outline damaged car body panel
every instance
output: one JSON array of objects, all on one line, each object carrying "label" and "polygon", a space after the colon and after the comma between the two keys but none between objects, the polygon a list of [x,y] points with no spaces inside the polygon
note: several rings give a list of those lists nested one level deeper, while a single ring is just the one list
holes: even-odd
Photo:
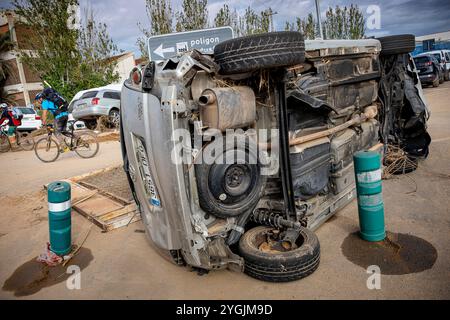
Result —
[{"label": "damaged car body panel", "polygon": [[[212,56],[193,51],[165,60],[135,67],[123,85],[121,131],[125,170],[140,210],[149,238],[176,263],[207,270],[226,268],[242,270],[259,279],[270,281],[291,281],[307,275],[317,268],[320,257],[318,240],[312,232],[356,197],[352,155],[357,151],[376,147],[383,152],[380,142],[402,145],[414,141],[418,146],[426,133],[427,113],[416,71],[408,53],[380,59],[381,46],[379,40],[320,40],[304,41],[298,33],[286,32],[267,39],[276,42],[280,35],[289,41],[302,51],[275,59],[268,69],[251,70],[251,65],[243,64],[240,72],[229,74],[233,58],[218,54]],[[285,93],[287,142],[295,215],[286,213],[282,167],[279,162],[280,115],[276,108]],[[271,265],[271,254],[285,263],[282,271],[277,263],[262,276],[261,268]],[[220,135],[233,129],[231,146]],[[230,156],[237,161],[231,164],[217,162],[218,158]],[[275,71],[282,68],[285,84],[281,86]],[[206,154],[213,158],[214,163],[202,163],[198,160]],[[422,136],[413,136],[407,129],[422,128]],[[299,274],[299,261],[305,258],[305,272]],[[253,36],[242,39],[244,45],[252,46]],[[224,50],[234,50],[235,41],[228,41]],[[245,142],[240,150],[235,145],[243,136]],[[405,84],[401,90],[396,88],[398,81]],[[225,65],[226,75],[219,72]],[[252,142],[256,142],[257,150],[252,149]],[[281,67],[278,61],[288,61]]]}]

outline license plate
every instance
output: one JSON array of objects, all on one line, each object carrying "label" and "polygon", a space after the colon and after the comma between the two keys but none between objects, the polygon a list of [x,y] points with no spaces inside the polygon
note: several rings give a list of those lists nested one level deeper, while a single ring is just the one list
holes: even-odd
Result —
[{"label": "license plate", "polygon": [[149,203],[154,206],[161,207],[161,203],[157,189],[154,183],[154,181],[150,171],[148,158],[145,147],[141,139],[136,137],[135,139],[136,151],[136,155],[138,163],[139,168],[139,172],[144,185],[145,192],[149,198]]},{"label": "license plate", "polygon": [[87,104],[83,103],[85,104],[82,104],[78,105],[78,109],[83,109],[87,107]]}]

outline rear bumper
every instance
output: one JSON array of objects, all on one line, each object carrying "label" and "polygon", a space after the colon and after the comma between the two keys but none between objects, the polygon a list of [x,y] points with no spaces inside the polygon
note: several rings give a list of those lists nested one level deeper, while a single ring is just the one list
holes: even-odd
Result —
[{"label": "rear bumper", "polygon": [[434,82],[437,78],[437,76],[433,73],[427,73],[425,74],[421,74],[420,73],[419,78],[421,82],[422,83],[430,83]]},{"label": "rear bumper", "polygon": [[76,119],[87,119],[101,116],[105,116],[109,115],[109,110],[110,112],[111,107],[103,106],[88,106],[88,107],[81,109],[77,109],[73,110],[72,114],[75,120]]}]

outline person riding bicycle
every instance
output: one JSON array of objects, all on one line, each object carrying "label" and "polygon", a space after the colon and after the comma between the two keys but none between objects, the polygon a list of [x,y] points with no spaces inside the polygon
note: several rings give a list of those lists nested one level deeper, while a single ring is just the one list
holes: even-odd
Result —
[{"label": "person riding bicycle", "polygon": [[43,126],[47,125],[48,112],[52,113],[54,117],[54,123],[55,135],[58,140],[62,152],[68,151],[69,149],[65,144],[63,134],[62,134],[65,130],[68,121],[67,102],[54,90],[50,88],[46,88],[35,96],[35,100],[41,105],[42,111],[42,124]]},{"label": "person riding bicycle", "polygon": [[17,129],[17,127],[21,125],[21,121],[23,117],[23,115],[19,108],[11,107],[10,105],[9,107],[7,103],[4,103],[0,104],[0,124],[4,122],[6,120],[8,120],[8,131],[7,133],[11,143],[15,143],[15,133]]}]

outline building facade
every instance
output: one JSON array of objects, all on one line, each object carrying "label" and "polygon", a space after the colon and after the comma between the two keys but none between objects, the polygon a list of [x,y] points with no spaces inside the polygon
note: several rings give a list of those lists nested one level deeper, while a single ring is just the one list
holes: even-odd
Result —
[{"label": "building facade", "polygon": [[450,50],[450,31],[445,31],[447,32],[443,32],[432,34],[421,36],[416,36],[415,41],[416,39],[416,47],[413,53],[413,55],[419,54],[425,52],[435,50],[444,50],[442,49]]},{"label": "building facade", "polygon": [[9,32],[11,41],[15,43],[17,48],[0,54],[0,59],[7,65],[8,75],[3,89],[7,97],[13,101],[19,106],[24,106],[29,104],[34,100],[34,96],[43,89],[43,85],[38,75],[31,71],[29,67],[21,62],[19,58],[18,50],[30,50],[27,46],[25,41],[28,31],[25,26],[22,25],[13,12],[9,11],[4,11],[0,13],[0,35]]}]

